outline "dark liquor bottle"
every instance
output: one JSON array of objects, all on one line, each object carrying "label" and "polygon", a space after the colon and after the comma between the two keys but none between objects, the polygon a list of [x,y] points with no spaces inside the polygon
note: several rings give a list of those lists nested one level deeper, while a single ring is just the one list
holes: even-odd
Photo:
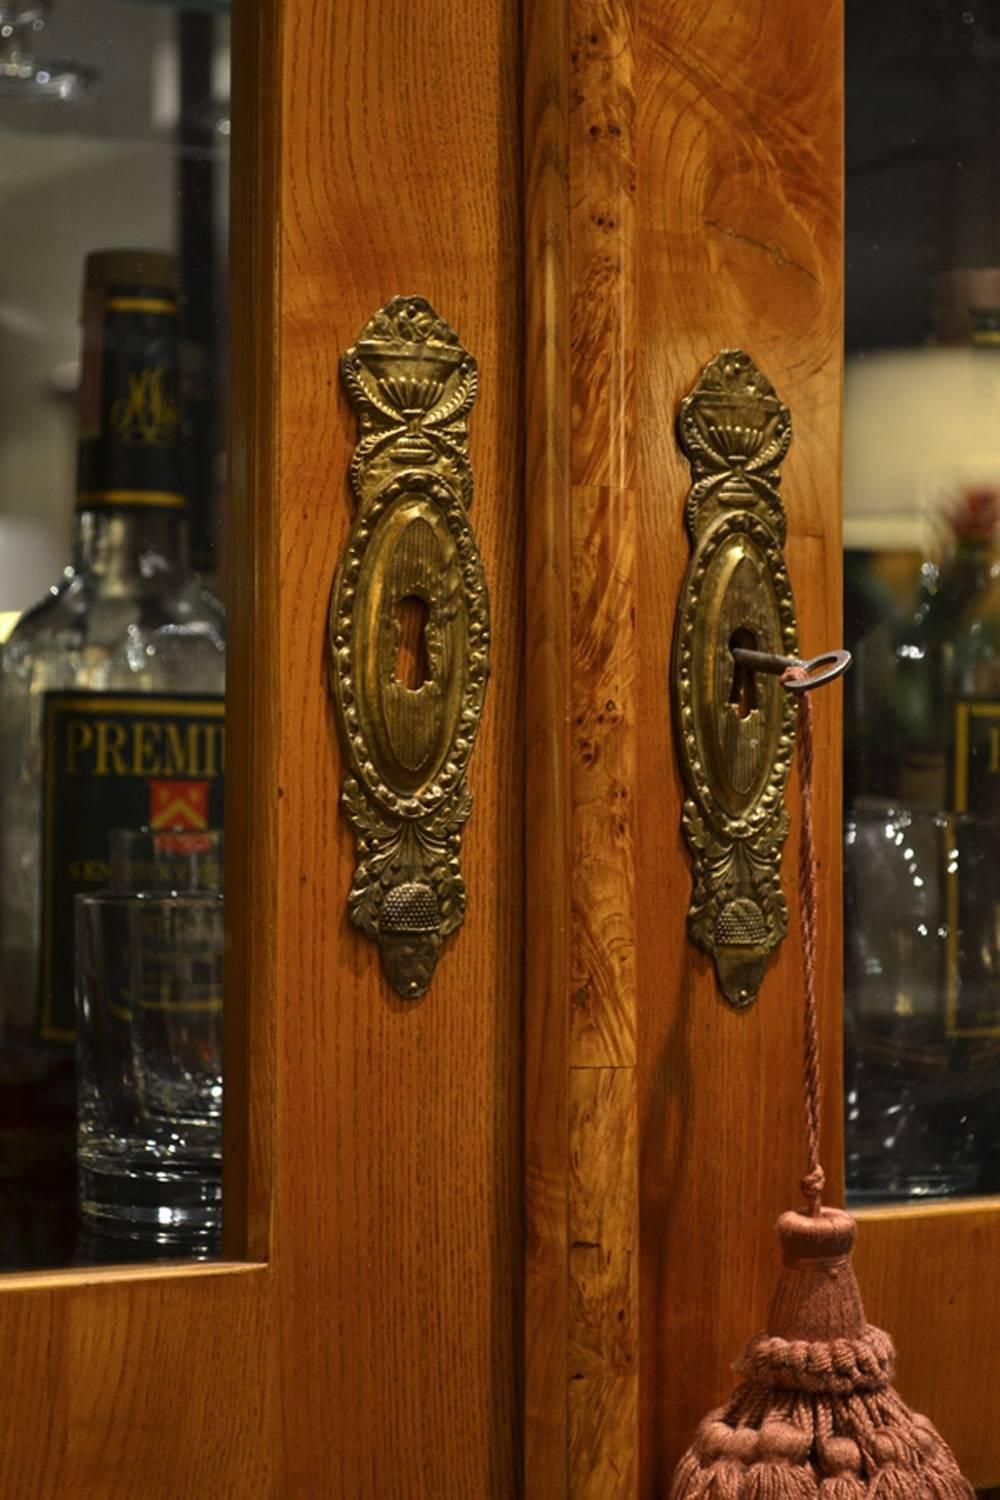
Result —
[{"label": "dark liquor bottle", "polygon": [[86,258],[78,475],[73,560],[57,587],[20,619],[4,650],[0,680],[0,1091],[5,1119],[34,1127],[58,1126],[72,1121],[73,965],[73,894],[105,887],[109,880],[108,837],[113,828],[221,826],[223,764],[224,618],[221,604],[200,585],[190,566],[178,399],[177,282],[175,258],[155,251],[99,251]]}]

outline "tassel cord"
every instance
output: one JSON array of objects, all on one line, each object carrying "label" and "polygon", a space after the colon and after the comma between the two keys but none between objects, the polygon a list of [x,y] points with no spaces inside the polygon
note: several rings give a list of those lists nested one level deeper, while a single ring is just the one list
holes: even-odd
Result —
[{"label": "tassel cord", "polygon": [[[894,1353],[890,1337],[867,1322],[849,1257],[857,1226],[844,1210],[821,1207],[824,1176],[820,1161],[821,1086],[817,989],[817,889],[813,818],[813,719],[808,693],[799,694],[798,759],[801,788],[799,891],[804,997],[803,1085],[808,1169],[801,1185],[808,1212],[784,1214],[778,1224],[785,1261],[766,1331],[752,1337],[737,1368],[743,1379],[727,1404],[707,1414],[675,1474],[671,1500],[975,1500],[950,1451],[930,1422],[907,1407],[892,1385]],[[783,681],[800,679],[808,674],[796,668],[786,671]]]},{"label": "tassel cord", "polygon": [[[817,923],[818,903],[813,812],[813,765],[814,761],[813,710],[810,692],[797,693],[799,722],[797,746],[801,805],[799,850],[799,910],[802,946],[805,1008],[804,1023],[804,1092],[807,1162],[807,1171],[801,1182],[801,1190],[810,1215],[819,1215],[826,1176],[820,1162],[820,1126],[822,1091],[816,982],[817,974]],[[805,680],[809,675],[803,667],[789,667],[781,678],[782,683]]]}]

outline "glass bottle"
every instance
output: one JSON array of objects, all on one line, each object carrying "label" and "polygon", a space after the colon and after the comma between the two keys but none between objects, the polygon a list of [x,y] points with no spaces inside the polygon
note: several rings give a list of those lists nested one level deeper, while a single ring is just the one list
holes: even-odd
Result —
[{"label": "glass bottle", "polygon": [[905,802],[959,810],[954,803],[959,700],[974,698],[1000,699],[1000,553],[996,550],[1000,520],[1000,494],[993,488],[976,486],[962,495],[946,514],[947,539],[940,558],[924,560],[916,609],[897,646],[897,674],[895,701],[903,750],[899,793]]},{"label": "glass bottle", "polygon": [[8,1124],[63,1130],[72,1125],[73,962],[72,896],[108,885],[108,837],[112,829],[144,826],[222,826],[224,621],[222,606],[197,580],[189,561],[178,392],[176,259],[163,253],[122,249],[89,254],[85,270],[78,476],[73,557],[60,583],[18,622],[3,651],[0,687],[0,1107]]},{"label": "glass bottle", "polygon": [[845,847],[848,1111],[847,1116],[847,1181],[852,1196],[892,1197],[933,1196],[994,1190],[1000,1141],[1000,868],[996,861],[1000,824],[1000,492],[984,485],[969,488],[946,512],[946,541],[938,557],[924,561],[917,607],[898,641],[893,706],[902,753],[896,799],[860,799],[848,820]]}]

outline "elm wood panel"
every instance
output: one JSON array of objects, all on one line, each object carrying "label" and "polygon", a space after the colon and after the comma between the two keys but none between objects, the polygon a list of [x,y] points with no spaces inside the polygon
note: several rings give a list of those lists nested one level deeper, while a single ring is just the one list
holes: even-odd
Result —
[{"label": "elm wood panel", "polygon": [[896,1386],[907,1402],[930,1418],[952,1448],[967,1476],[979,1489],[1000,1484],[1000,1424],[997,1419],[1000,1372],[1000,1200],[993,1198],[901,1208],[868,1209],[857,1213],[859,1231],[854,1258],[868,1320],[889,1332],[898,1350]]},{"label": "elm wood panel", "polygon": [[[572,970],[564,961],[565,892],[561,887],[535,927],[529,886],[529,946],[536,929],[547,961],[538,978],[546,1003],[532,1005],[534,963],[530,947],[527,1042],[529,1239],[526,1474],[529,1494],[567,1493],[580,1485],[579,1455],[586,1451],[595,1465],[610,1433],[575,1433],[569,1460],[566,1382],[576,1334],[611,1347],[624,1336],[634,1362],[634,1326],[602,1328],[602,1273],[575,1258],[575,1303],[567,1307],[567,1177],[576,1142],[565,1116],[570,1062],[620,1061],[634,1057],[631,838],[628,806],[634,757],[629,535],[630,495],[611,491],[629,483],[634,436],[631,415],[634,334],[630,324],[634,277],[631,261],[632,128],[630,6],[582,2],[526,11],[525,137],[527,214],[529,478],[539,470],[538,501],[529,490],[529,508],[539,519],[529,530],[529,580],[534,556],[543,556],[552,594],[529,588],[529,633],[537,620],[557,665],[565,660],[567,609],[571,602],[573,753],[562,730],[568,689],[561,669],[534,679],[529,635],[529,725],[547,721],[555,731],[535,772],[529,754],[529,828],[536,828],[530,802],[533,783],[560,817],[551,847],[561,873],[572,869]],[[567,770],[571,778],[572,849],[566,850],[563,808]],[[592,1187],[600,1199],[608,1163],[596,1157],[591,1165]],[[566,578],[567,526],[571,535],[572,574]],[[566,440],[574,490],[567,500]],[[574,1393],[577,1420],[584,1410]]]},{"label": "elm wood panel", "polygon": [[[791,532],[786,555],[796,593],[802,646],[810,652],[840,641],[840,573],[838,504],[841,319],[840,66],[842,16],[839,0],[802,7],[789,0],[714,0],[695,8],[681,0],[638,0],[639,368],[640,452],[638,698],[651,729],[640,738],[637,800],[638,980],[641,1171],[642,1496],[667,1494],[672,1469],[699,1419],[732,1390],[732,1363],[749,1335],[762,1326],[780,1260],[773,1224],[781,1210],[796,1205],[803,1162],[800,947],[794,923],[797,788],[790,797],[793,825],[783,869],[793,928],[768,972],[755,1007],[737,1015],[720,998],[711,963],[685,940],[691,869],[679,829],[682,794],[674,751],[667,687],[676,602],[690,552],[681,515],[691,476],[674,437],[677,408],[708,360],[727,345],[747,348],[791,410],[795,436],[782,475]],[[828,689],[817,703],[817,839],[821,869],[820,986],[827,1094],[825,1156],[829,1168],[841,1161],[839,804],[840,752],[838,694]]]},{"label": "elm wood panel", "polygon": [[572,492],[573,565],[572,584],[572,713],[573,929],[570,1057],[573,1066],[627,1066],[635,1063],[635,773],[638,718],[635,690],[636,623],[635,604],[635,492],[574,485]]},{"label": "elm wood panel", "polygon": [[0,1337],[4,1346],[5,1387],[0,1424],[0,1491],[7,1500],[82,1500],[100,1496],[112,1500],[171,1500],[179,1494],[202,1500],[213,1497],[278,1496],[284,1494],[275,1465],[278,1452],[272,1346],[273,1280],[265,1267],[245,1265],[135,1272],[61,1273],[52,1277],[17,1277],[0,1286]]},{"label": "elm wood panel", "polygon": [[525,630],[524,657],[526,734],[525,1001],[524,1007],[525,1129],[524,1489],[528,1500],[554,1500],[567,1494],[569,1453],[567,1373],[568,1302],[568,1151],[571,811],[570,786],[570,445],[569,240],[567,101],[568,16],[563,0],[523,0],[523,94],[525,325]]},{"label": "elm wood panel", "polygon": [[638,1380],[634,1374],[573,1381],[570,1387],[570,1466],[574,1500],[630,1500],[637,1494],[639,1453],[635,1438],[638,1419]]},{"label": "elm wood panel", "polygon": [[[282,738],[277,963],[284,995],[278,1018],[278,1118],[280,1134],[296,1144],[277,1172],[272,1265],[297,1293],[282,1310],[279,1366],[296,1393],[283,1410],[286,1492],[412,1500],[413,1495],[509,1496],[518,1470],[515,1351],[520,1240],[519,1040],[522,924],[521,837],[521,301],[517,81],[518,6],[511,0],[341,5],[325,0],[285,0],[280,411],[279,595],[277,609],[283,720],[295,730]],[[469,780],[475,803],[462,850],[469,902],[464,927],[447,943],[427,997],[416,1003],[398,1000],[383,977],[377,948],[348,923],[347,896],[354,868],[353,838],[338,808],[343,768],[327,692],[326,616],[332,578],[355,511],[346,476],[359,433],[338,379],[338,356],[390,295],[419,291],[452,323],[479,363],[480,397],[470,419],[469,443],[476,484],[472,513],[492,596],[492,677]]]},{"label": "elm wood panel", "polygon": [[578,1382],[618,1375],[631,1376],[637,1392],[638,1348],[638,1204],[637,1200],[638,1146],[635,1069],[573,1068],[570,1085],[570,1263],[572,1314],[569,1347],[569,1379]]},{"label": "elm wood panel", "polygon": [[570,1050],[573,1065],[630,1064],[635,1062],[634,863],[633,800],[635,772],[635,495],[632,489],[635,461],[634,367],[636,358],[634,233],[635,163],[635,105],[633,57],[634,0],[569,0],[569,146],[571,414],[572,638],[573,970]]},{"label": "elm wood panel", "polygon": [[636,356],[635,297],[635,159],[634,0],[567,0],[569,39],[569,161],[572,448],[570,467],[574,485],[629,490],[634,482],[636,452],[634,372]]},{"label": "elm wood panel", "polygon": [[632,0],[569,0],[570,281],[572,534],[572,902],[573,916],[569,1162],[570,1316],[568,1334],[570,1438],[568,1494],[575,1498],[634,1494],[638,1443],[638,1164],[635,1077],[635,958],[634,791],[638,718],[635,697],[635,266],[634,262],[635,114]]}]

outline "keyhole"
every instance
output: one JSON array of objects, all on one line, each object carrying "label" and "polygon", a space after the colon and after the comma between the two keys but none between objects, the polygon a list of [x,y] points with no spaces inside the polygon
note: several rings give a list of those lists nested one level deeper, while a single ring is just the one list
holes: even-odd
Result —
[{"label": "keyhole", "polygon": [[411,691],[416,691],[429,680],[430,674],[425,635],[430,612],[427,602],[418,595],[410,594],[397,601],[395,613],[399,629],[399,642],[394,676],[396,682]]},{"label": "keyhole", "polygon": [[[758,706],[754,671],[735,660],[729,703],[736,715],[741,719],[746,720]],[[756,638],[753,632],[745,628],[740,628],[733,632],[729,642],[730,651],[740,648],[750,650],[757,650]]]}]

